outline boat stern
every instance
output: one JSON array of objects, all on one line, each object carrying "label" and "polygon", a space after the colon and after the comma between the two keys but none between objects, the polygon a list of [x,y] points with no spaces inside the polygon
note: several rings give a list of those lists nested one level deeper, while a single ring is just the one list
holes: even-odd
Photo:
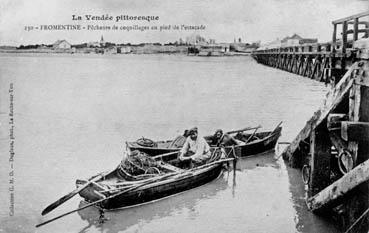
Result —
[{"label": "boat stern", "polygon": [[[104,190],[103,189],[93,182],[90,184],[85,188],[81,191],[80,190],[79,195],[83,198],[88,202],[93,202],[107,197],[103,194],[100,192]],[[87,183],[89,181],[77,179],[76,182],[76,186],[77,188]]]}]

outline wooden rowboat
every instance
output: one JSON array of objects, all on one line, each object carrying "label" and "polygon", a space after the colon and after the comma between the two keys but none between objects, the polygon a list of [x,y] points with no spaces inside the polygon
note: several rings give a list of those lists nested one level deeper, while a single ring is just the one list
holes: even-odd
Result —
[{"label": "wooden rowboat", "polygon": [[[234,138],[241,141],[245,143],[244,145],[236,146],[236,155],[239,157],[243,157],[257,154],[262,153],[269,150],[274,149],[279,137],[281,136],[282,127],[280,126],[281,122],[273,131],[268,131],[253,133],[237,132],[237,130],[231,132],[236,132]],[[138,150],[144,152],[151,156],[156,156],[162,154],[178,151],[182,148],[179,146],[173,146],[173,140],[163,141],[158,141],[154,142],[149,139],[140,139],[140,141],[132,142],[126,142],[126,145],[129,150]],[[211,140],[212,136],[207,136],[203,138],[205,138],[212,147]],[[231,147],[225,147],[227,153],[231,150]],[[254,128],[248,128],[251,129],[255,129],[260,127],[256,127]],[[141,142],[146,140],[146,144]]]},{"label": "wooden rowboat", "polygon": [[[253,134],[237,134],[234,138],[243,141],[247,141],[247,139],[251,137],[250,141],[248,141],[245,145],[237,146],[236,148],[236,152],[237,156],[241,157],[245,157],[265,152],[274,149],[276,144],[278,140],[281,135],[282,127],[278,126],[274,131],[267,131]],[[228,151],[231,149],[226,147],[226,151]]]},{"label": "wooden rowboat", "polygon": [[[133,206],[159,199],[181,192],[203,185],[215,179],[221,174],[222,168],[222,162],[232,160],[230,159],[223,159],[194,168],[185,170],[174,166],[168,163],[161,162],[163,167],[168,170],[164,173],[153,177],[135,181],[128,179],[122,172],[119,166],[108,174],[93,182],[86,188],[78,194],[88,202],[93,202],[104,199],[107,199],[99,204],[99,206],[104,209],[114,209]],[[76,183],[77,188],[85,184],[94,178],[93,176],[88,180],[77,180]]]}]

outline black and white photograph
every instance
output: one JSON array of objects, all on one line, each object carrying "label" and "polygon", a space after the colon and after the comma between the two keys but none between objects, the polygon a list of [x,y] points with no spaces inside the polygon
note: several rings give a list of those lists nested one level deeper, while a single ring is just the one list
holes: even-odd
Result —
[{"label": "black and white photograph", "polygon": [[202,0],[32,0],[0,0],[0,233],[291,233],[369,233],[369,0]]}]

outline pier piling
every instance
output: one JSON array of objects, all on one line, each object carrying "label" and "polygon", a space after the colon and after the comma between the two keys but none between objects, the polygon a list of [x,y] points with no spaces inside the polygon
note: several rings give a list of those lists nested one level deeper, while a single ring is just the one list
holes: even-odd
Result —
[{"label": "pier piling", "polygon": [[253,51],[252,57],[259,63],[290,72],[322,82],[331,84],[331,89],[327,95],[323,106],[307,121],[305,126],[291,143],[287,146],[282,155],[289,165],[295,168],[302,168],[303,180],[307,188],[306,202],[309,209],[318,214],[333,212],[339,218],[343,230],[349,230],[353,232],[368,232],[369,226],[369,215],[363,216],[367,211],[369,204],[369,11],[333,21],[333,33],[331,42],[315,44],[305,44],[297,46],[283,47]]}]

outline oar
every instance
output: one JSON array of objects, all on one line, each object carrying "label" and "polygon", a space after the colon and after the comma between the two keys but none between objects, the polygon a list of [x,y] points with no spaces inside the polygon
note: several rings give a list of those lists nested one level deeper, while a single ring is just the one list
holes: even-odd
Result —
[{"label": "oar", "polygon": [[216,164],[230,161],[235,160],[235,158],[226,158],[228,159],[223,159],[219,160],[206,164],[196,167],[192,169],[189,170],[191,171],[201,169],[206,167],[209,166]]},{"label": "oar", "polygon": [[234,158],[230,158],[228,159],[224,159],[220,160],[207,164],[197,167],[188,171],[183,172],[179,173],[172,173],[159,177],[148,179],[146,182],[140,183],[135,186],[122,190],[122,191],[108,197],[98,200],[80,208],[73,210],[58,216],[42,223],[36,225],[36,227],[39,227],[54,221],[65,216],[78,211],[85,209],[89,207],[100,203],[109,199],[111,199],[118,196],[128,192],[133,191],[139,188],[161,180],[166,179],[172,176],[181,175],[192,175],[192,171],[195,170],[203,168],[207,166],[213,165],[215,164],[224,162],[234,160]]},{"label": "oar", "polygon": [[171,152],[155,156],[151,157],[154,159],[158,159],[172,155],[177,154],[175,153],[179,153],[179,149],[178,151]]},{"label": "oar", "polygon": [[36,227],[39,227],[54,221],[65,216],[78,211],[85,209],[89,207],[100,203],[109,199],[111,199],[122,194],[132,191],[141,187],[147,185],[151,183],[156,182],[162,179],[167,178],[171,176],[177,175],[179,174],[174,173],[170,173],[172,174],[165,175],[156,179],[151,179],[144,183],[141,183],[131,188],[127,189],[124,190],[120,192],[105,198],[98,200],[80,208],[73,210],[58,216],[42,223],[36,225]]},{"label": "oar", "polygon": [[249,138],[245,141],[245,144],[247,144],[252,138],[255,134],[259,128],[256,128]]},{"label": "oar", "polygon": [[259,125],[255,127],[247,127],[242,129],[225,132],[228,134],[232,134],[235,133],[242,132],[254,129],[261,128],[261,125]]},{"label": "oar", "polygon": [[56,208],[83,190],[91,184],[91,183],[96,181],[103,177],[103,176],[107,174],[108,173],[105,173],[101,174],[88,181],[88,182],[74,190],[56,201],[48,206],[43,210],[41,214],[44,215],[48,213]]}]

